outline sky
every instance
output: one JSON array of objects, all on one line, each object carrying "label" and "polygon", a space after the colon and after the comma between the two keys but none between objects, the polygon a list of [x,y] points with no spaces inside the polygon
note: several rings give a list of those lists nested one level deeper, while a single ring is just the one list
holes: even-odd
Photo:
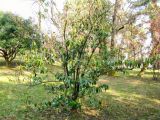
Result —
[{"label": "sky", "polygon": [[[38,8],[36,4],[34,4],[34,1],[36,0],[0,0],[0,11],[9,12],[11,12],[22,17],[26,19],[31,18],[33,18],[31,19],[35,22],[39,21],[36,19],[38,18],[37,14]],[[51,28],[50,27],[48,24],[50,24],[46,21],[42,21],[42,30],[43,32],[48,33]],[[55,4],[56,2],[56,7],[60,10],[64,9],[63,8],[63,7],[65,0],[54,0]]]},{"label": "sky", "polygon": [[[33,1],[35,0],[0,0],[0,11],[4,11],[7,12],[5,11],[9,12],[8,11],[21,16],[25,18],[29,18],[30,17],[34,18],[37,17],[36,14],[36,9],[37,9],[35,5],[34,3],[33,5]],[[63,5],[65,0],[54,0],[56,3],[58,9],[63,9]],[[159,5],[160,4],[160,0],[158,0]]]},{"label": "sky", "polygon": [[[12,12],[13,13],[21,16],[25,18],[29,18],[30,17],[34,18],[36,15],[36,7],[34,3],[33,5],[33,0],[0,0],[0,11],[8,12]],[[56,4],[58,9],[62,9],[63,7],[64,0],[55,0]]]},{"label": "sky", "polygon": [[0,0],[0,9],[1,11],[10,12],[14,13],[21,16],[25,18],[33,17],[34,15],[32,10],[33,6],[32,6],[33,4],[31,0]]},{"label": "sky", "polygon": [[[35,0],[0,0],[0,11],[9,12],[11,12],[20,16],[27,19],[27,18],[31,18],[30,17],[34,19],[37,19],[37,13],[36,15],[37,8],[35,4],[33,4],[33,1]],[[63,9],[63,5],[65,0],[54,0],[56,3],[57,7],[59,10]],[[47,23],[43,23],[42,26],[45,31],[48,29]],[[158,0],[158,5],[160,5],[160,0]],[[150,42],[146,42],[149,43],[146,45],[149,45]]]}]

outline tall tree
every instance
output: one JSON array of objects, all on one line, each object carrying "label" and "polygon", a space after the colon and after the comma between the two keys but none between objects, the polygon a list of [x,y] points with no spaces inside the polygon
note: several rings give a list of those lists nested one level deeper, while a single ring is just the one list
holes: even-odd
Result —
[{"label": "tall tree", "polygon": [[112,21],[112,26],[111,39],[111,46],[110,46],[112,51],[113,48],[114,50],[115,44],[115,37],[117,29],[116,30],[117,18],[118,9],[120,9],[120,4],[121,0],[115,0],[114,8],[113,12]]},{"label": "tall tree", "polygon": [[[149,16],[150,22],[150,30],[152,42],[151,41],[152,45],[152,48],[150,52],[149,57],[154,57],[157,52],[156,52],[160,43],[156,41],[159,41],[159,37],[158,37],[160,33],[159,33],[158,29],[159,29],[158,25],[159,23],[158,19],[159,19],[158,15],[159,16],[160,9],[158,5],[157,4],[157,0],[150,0],[152,1],[146,0],[141,0],[143,1],[138,1],[134,2],[133,6],[134,5],[136,7],[143,7],[145,8],[141,10],[140,8],[140,11],[137,12],[141,13],[138,15],[145,15]],[[138,75],[141,76],[144,72],[146,68],[149,65],[145,63],[143,63],[143,68],[142,66],[141,70]]]}]

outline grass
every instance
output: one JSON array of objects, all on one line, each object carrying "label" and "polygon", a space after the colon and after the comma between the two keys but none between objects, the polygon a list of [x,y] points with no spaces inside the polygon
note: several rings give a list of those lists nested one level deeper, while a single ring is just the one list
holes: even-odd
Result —
[{"label": "grass", "polygon": [[160,82],[154,81],[150,79],[144,77],[144,78],[133,77],[128,76],[109,78],[106,76],[102,76],[101,78],[101,82],[108,84],[110,88],[106,93],[104,93],[101,95],[103,100],[106,100],[106,108],[104,108],[104,112],[110,120],[159,120],[160,118]]},{"label": "grass", "polygon": [[[160,120],[160,81],[154,81],[151,79],[152,75],[151,71],[147,71],[143,78],[136,77],[138,70],[129,71],[129,75],[118,74],[118,75],[114,77],[102,76],[100,77],[99,84],[104,83],[109,85],[109,89],[107,92],[99,94],[98,98],[102,100],[103,106],[100,111],[92,109],[85,108],[83,113],[71,115],[64,115],[63,112],[60,116],[53,111],[55,110],[50,109],[43,111],[38,111],[34,106],[34,104],[41,103],[52,98],[52,94],[47,92],[42,85],[37,86],[29,88],[24,81],[17,81],[17,73],[18,67],[9,68],[4,66],[0,65],[0,120],[54,120],[73,119],[78,120],[76,119],[83,120],[140,120]],[[24,72],[23,74],[27,76],[28,73]],[[24,77],[26,76],[21,76]]]},{"label": "grass", "polygon": [[[0,109],[0,118],[7,119],[11,117],[11,118],[24,119],[28,108],[29,106],[34,104],[43,102],[46,99],[50,99],[50,95],[48,95],[47,91],[45,91],[43,86],[32,87],[32,88],[29,87],[25,84],[17,82],[16,81],[15,74],[14,76],[16,68],[12,69],[7,68],[3,67],[3,69],[1,66],[0,71]],[[12,79],[13,81],[10,80]]]}]

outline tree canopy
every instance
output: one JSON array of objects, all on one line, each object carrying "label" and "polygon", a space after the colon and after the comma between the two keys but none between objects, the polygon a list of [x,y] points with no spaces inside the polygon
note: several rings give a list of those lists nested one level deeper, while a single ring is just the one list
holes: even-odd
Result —
[{"label": "tree canopy", "polygon": [[18,16],[11,13],[2,13],[1,11],[0,16],[0,55],[5,58],[7,64],[9,64],[15,58],[17,54],[20,50],[20,49],[25,48],[31,48],[32,42],[35,42],[40,45],[40,36],[37,30],[36,29],[35,25],[30,21],[32,20],[26,20]]}]

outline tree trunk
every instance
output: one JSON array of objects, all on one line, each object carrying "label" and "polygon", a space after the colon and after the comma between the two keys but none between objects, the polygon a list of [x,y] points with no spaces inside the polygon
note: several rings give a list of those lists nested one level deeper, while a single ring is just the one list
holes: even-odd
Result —
[{"label": "tree trunk", "polygon": [[72,96],[72,100],[75,101],[77,100],[79,93],[79,86],[80,88],[79,78],[80,72],[79,74],[80,70],[80,67],[78,66],[76,70],[75,78],[75,82]]},{"label": "tree trunk", "polygon": [[143,65],[140,71],[137,76],[140,76],[141,77],[144,73],[146,69],[146,68],[148,65],[144,63],[143,64]]},{"label": "tree trunk", "polygon": [[10,62],[8,56],[5,56],[7,57],[3,57],[5,58],[6,66],[10,66],[11,64],[11,60]]},{"label": "tree trunk", "polygon": [[80,84],[79,82],[76,82],[74,86],[74,90],[72,96],[72,100],[75,101],[77,100],[79,94],[79,90]]},{"label": "tree trunk", "polygon": [[17,54],[17,52],[16,51],[8,53],[5,51],[3,54],[4,60],[5,58],[6,66],[10,66],[12,61],[14,60]]},{"label": "tree trunk", "polygon": [[115,3],[114,8],[114,12],[112,18],[112,25],[111,38],[111,44],[110,49],[113,50],[115,46],[115,39],[116,31],[116,27],[115,29],[116,24],[117,12],[120,5],[119,4],[119,0],[116,0]]}]

